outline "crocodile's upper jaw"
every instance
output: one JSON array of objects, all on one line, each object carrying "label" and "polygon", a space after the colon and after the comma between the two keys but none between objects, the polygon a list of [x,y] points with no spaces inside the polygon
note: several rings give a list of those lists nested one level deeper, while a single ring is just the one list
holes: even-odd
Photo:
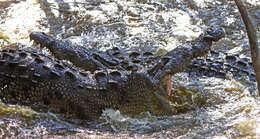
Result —
[{"label": "crocodile's upper jaw", "polygon": [[32,32],[29,36],[31,41],[32,40],[35,42],[33,43],[40,44],[42,48],[43,47],[49,46],[54,42],[55,42],[56,39],[52,37],[49,36],[43,32]]},{"label": "crocodile's upper jaw", "polygon": [[207,39],[209,39],[215,42],[219,40],[225,36],[225,30],[222,28],[215,28],[217,29],[213,28],[208,28],[206,32],[205,37]]}]

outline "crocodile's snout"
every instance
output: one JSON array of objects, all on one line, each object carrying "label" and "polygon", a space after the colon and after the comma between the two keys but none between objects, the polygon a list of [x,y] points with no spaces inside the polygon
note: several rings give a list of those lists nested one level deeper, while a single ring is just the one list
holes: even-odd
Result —
[{"label": "crocodile's snout", "polygon": [[224,37],[225,36],[225,32],[224,28],[210,28],[208,29],[207,30],[205,36],[206,39],[209,39],[216,42],[217,41]]},{"label": "crocodile's snout", "polygon": [[51,44],[51,43],[55,41],[55,39],[50,36],[49,37],[46,33],[42,32],[32,32],[29,36],[31,41],[32,39],[34,42],[34,43],[42,45],[40,46],[42,47],[47,46]]}]

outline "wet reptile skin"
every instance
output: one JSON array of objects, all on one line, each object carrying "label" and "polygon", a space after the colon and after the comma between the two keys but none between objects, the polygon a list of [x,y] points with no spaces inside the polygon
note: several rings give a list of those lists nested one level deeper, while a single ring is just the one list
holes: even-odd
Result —
[{"label": "wet reptile skin", "polygon": [[[205,55],[209,51],[213,41],[217,41],[225,35],[223,29],[216,29],[210,30],[203,34],[193,41],[188,42],[161,56],[155,57],[149,52],[144,52],[141,54],[137,52],[132,52],[121,55],[116,48],[107,52],[103,52],[78,46],[69,45],[60,40],[55,39],[43,33],[32,33],[30,37],[36,42],[49,49],[56,58],[51,58],[42,54],[23,50],[5,50],[0,52],[0,97],[3,102],[7,103],[34,106],[46,106],[52,111],[59,113],[66,113],[74,114],[79,118],[92,120],[98,118],[104,109],[109,108],[117,109],[124,114],[133,115],[148,111],[155,115],[170,115],[175,113],[171,108],[167,99],[167,93],[162,79],[167,75],[172,75],[176,73],[181,72],[189,65],[194,58]],[[66,59],[71,61],[73,65],[64,62],[57,59]]]},{"label": "wet reptile skin", "polygon": [[209,55],[205,58],[206,57],[201,57],[194,59],[190,65],[185,69],[185,72],[192,76],[197,77],[199,76],[214,77],[226,79],[227,75],[228,74],[233,76],[233,78],[237,79],[243,76],[247,76],[250,81],[256,82],[255,74],[253,68],[251,59],[244,57],[241,58],[238,54],[236,55],[227,54],[214,51],[211,51]]}]

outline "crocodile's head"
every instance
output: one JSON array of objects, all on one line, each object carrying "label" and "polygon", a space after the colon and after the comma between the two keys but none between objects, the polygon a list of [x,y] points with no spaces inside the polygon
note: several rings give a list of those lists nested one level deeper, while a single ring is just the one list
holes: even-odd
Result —
[{"label": "crocodile's head", "polygon": [[42,47],[50,46],[56,39],[50,36],[43,32],[32,32],[29,36],[31,41],[32,40],[35,42],[33,43],[40,44],[41,48]]},{"label": "crocodile's head", "polygon": [[222,28],[217,28],[209,27],[211,28],[207,28],[207,29],[203,35],[205,39],[208,39],[215,42],[219,40],[225,36],[225,30]]}]

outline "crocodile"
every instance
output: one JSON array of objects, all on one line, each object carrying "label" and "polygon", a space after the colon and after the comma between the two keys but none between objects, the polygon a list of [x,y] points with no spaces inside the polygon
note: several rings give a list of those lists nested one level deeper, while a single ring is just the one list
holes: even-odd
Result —
[{"label": "crocodile", "polygon": [[238,79],[242,77],[245,77],[249,79],[249,81],[256,82],[256,75],[255,75],[251,59],[247,57],[242,57],[238,54],[233,54],[223,53],[211,50],[209,55],[205,57],[199,57],[195,59],[193,59],[191,63],[184,71],[184,72],[189,74],[190,77],[199,77],[203,76],[210,77],[215,77],[225,79],[230,75],[235,79]]},{"label": "crocodile", "polygon": [[[24,50],[4,50],[0,51],[0,98],[4,103],[44,107],[48,107],[49,110],[56,113],[63,113],[67,115],[74,115],[82,119],[92,120],[97,119],[101,115],[103,110],[110,108],[120,110],[121,113],[129,115],[135,115],[145,111],[155,115],[173,115],[175,112],[171,107],[167,99],[169,84],[169,77],[184,70],[189,65],[193,58],[205,55],[210,49],[213,41],[217,41],[223,37],[225,33],[222,28],[214,28],[208,30],[193,41],[189,41],[161,56],[157,57],[153,57],[155,63],[151,62],[152,67],[136,69],[130,65],[124,66],[124,61],[116,54],[119,49],[114,49],[104,52],[79,46],[69,45],[62,41],[49,36],[43,33],[37,32],[31,34],[30,38],[43,47],[48,47],[53,54],[55,58],[36,52]],[[136,57],[139,53],[129,53],[128,58],[131,58],[132,63],[138,63]],[[150,60],[151,53],[146,52],[141,55],[146,57],[141,60],[146,62]],[[68,59],[71,63],[65,62],[60,59]]]},{"label": "crocodile", "polygon": [[[43,48],[44,47],[50,50],[55,57],[59,59],[65,59],[70,61],[77,66],[82,68],[86,70],[94,71],[101,68],[109,68],[126,71],[137,71],[149,69],[147,73],[157,73],[157,71],[153,71],[155,68],[157,63],[160,63],[160,60],[167,60],[167,55],[155,56],[156,54],[150,50],[145,50],[139,51],[135,49],[126,50],[122,50],[117,47],[110,49],[105,52],[101,52],[94,49],[73,45],[72,41],[69,39],[58,40],[44,33],[40,32],[35,32],[30,35],[30,38],[33,40]],[[255,74],[253,68],[251,59],[246,57],[240,57],[239,54],[231,54],[219,52],[212,50],[210,50],[206,58],[202,57],[194,58],[187,68],[184,64],[185,70],[183,71],[191,77],[197,78],[202,76],[209,77],[214,77],[226,79],[230,74],[235,78],[233,79],[238,79],[244,76],[248,77],[250,81],[256,82]],[[163,78],[167,84],[163,87],[167,89],[168,95],[171,91],[171,75],[183,70],[182,69],[173,73],[169,76],[166,76]],[[159,65],[157,65],[157,69],[160,69]]]}]

